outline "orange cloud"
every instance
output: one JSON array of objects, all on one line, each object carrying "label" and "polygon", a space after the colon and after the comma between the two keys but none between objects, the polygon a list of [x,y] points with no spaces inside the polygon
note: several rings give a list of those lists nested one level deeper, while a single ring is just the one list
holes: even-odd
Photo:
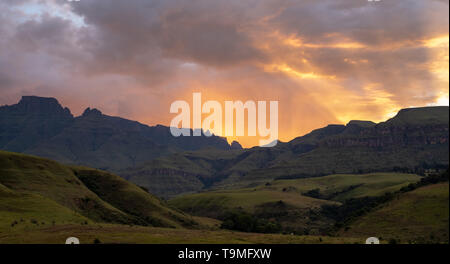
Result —
[{"label": "orange cloud", "polygon": [[[287,141],[330,123],[345,123],[352,119],[382,121],[403,107],[448,104],[449,66],[448,4],[443,1],[382,1],[374,7],[363,1],[352,3],[346,0],[300,1],[264,0],[253,2],[232,0],[223,2],[202,0],[196,1],[165,0],[149,5],[140,0],[118,1],[81,1],[75,4],[64,4],[64,16],[59,9],[41,7],[46,13],[29,15],[20,11],[36,1],[0,1],[0,36],[0,104],[15,103],[21,95],[28,94],[56,97],[79,115],[87,106],[99,108],[107,114],[120,116],[152,125],[158,124],[169,125],[173,116],[169,112],[170,104],[176,100],[192,101],[192,92],[202,92],[203,100],[216,100],[222,103],[227,100],[279,101],[279,133],[281,141]],[[258,144],[259,137],[228,137],[248,147]]]}]

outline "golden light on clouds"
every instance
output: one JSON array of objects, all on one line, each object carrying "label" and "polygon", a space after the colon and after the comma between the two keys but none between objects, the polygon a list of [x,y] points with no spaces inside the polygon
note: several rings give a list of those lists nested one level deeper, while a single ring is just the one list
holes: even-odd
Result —
[{"label": "golden light on clouds", "polygon": [[350,40],[342,36],[335,34],[329,35],[333,39],[329,39],[327,43],[310,43],[302,41],[302,39],[295,35],[285,36],[277,31],[273,33],[272,32],[272,36],[280,39],[280,42],[288,46],[298,48],[302,47],[303,48],[314,48],[318,49],[323,48],[346,49],[358,49],[367,48],[367,46],[363,44],[356,42]]},{"label": "golden light on clouds", "polygon": [[[169,111],[171,103],[176,100],[191,100],[193,92],[202,92],[203,100],[279,101],[279,133],[281,141],[287,141],[331,123],[345,124],[352,119],[382,121],[390,117],[402,108],[432,105],[449,105],[449,59],[448,1],[427,0],[393,1],[380,1],[375,5],[366,1],[331,0],[311,1],[296,0],[290,1],[269,0],[247,1],[184,1],[174,0],[154,1],[156,5],[149,5],[140,0],[129,0],[124,3],[111,5],[110,1],[83,1],[77,2],[24,0],[20,1],[0,1],[0,87],[1,91],[0,104],[13,104],[24,94],[57,98],[77,115],[87,107],[97,107],[107,114],[135,120],[151,125],[159,124],[168,125],[173,117]],[[232,138],[249,147],[257,144],[257,139],[247,137]],[[31,14],[17,10],[36,10],[36,6],[41,11]]]},{"label": "golden light on clouds", "polygon": [[298,38],[294,36],[288,36],[290,37],[286,37],[283,41],[284,44],[288,46],[297,47],[301,47],[303,45],[301,40]]},{"label": "golden light on clouds", "polygon": [[449,94],[448,92],[446,93],[443,92],[441,95],[439,95],[435,103],[433,104],[435,105],[442,106],[446,106],[444,105],[448,106],[449,104]]},{"label": "golden light on clouds", "polygon": [[449,35],[444,35],[446,36],[441,36],[437,37],[424,41],[424,45],[427,47],[431,48],[438,47],[443,47],[441,48],[449,47]]},{"label": "golden light on clouds", "polygon": [[449,105],[449,35],[447,35],[438,37],[425,41],[425,46],[429,48],[432,58],[429,69],[432,74],[436,77],[435,83],[440,87],[440,91],[432,105]]},{"label": "golden light on clouds", "polygon": [[268,65],[264,66],[264,70],[267,72],[273,72],[271,73],[277,72],[281,72],[293,77],[301,79],[336,79],[336,76],[330,76],[322,75],[312,72],[301,72],[292,68],[285,64],[276,65],[278,64],[271,64],[273,65]]},{"label": "golden light on clouds", "polygon": [[343,43],[339,43],[321,44],[304,44],[304,47],[311,48],[327,48],[346,49],[359,49],[366,48],[366,46],[360,43],[354,42],[341,42]]},{"label": "golden light on clouds", "polygon": [[437,51],[432,51],[433,60],[431,63],[430,71],[436,75],[439,79],[448,82],[449,78],[449,39],[447,35],[445,38],[441,38],[435,39],[431,41],[430,47],[434,48]]},{"label": "golden light on clouds", "polygon": [[[359,56],[359,52],[395,52],[410,49],[424,47],[428,49],[429,57],[428,67],[429,73],[433,74],[440,83],[430,85],[438,85],[440,90],[439,94],[431,105],[448,105],[448,82],[449,76],[448,35],[432,38],[426,41],[406,41],[388,44],[369,46],[347,39],[338,34],[332,34],[328,37],[329,43],[317,44],[307,43],[295,35],[283,36],[280,32],[276,31],[268,35],[266,40],[259,39],[261,48],[274,52],[280,50],[283,46],[296,50],[299,57],[294,62],[291,56],[276,56],[276,60],[262,65],[264,72],[268,74],[283,74],[300,87],[299,91],[292,91],[291,97],[296,99],[299,104],[289,106],[280,113],[285,114],[291,109],[309,100],[329,112],[335,119],[328,117],[328,123],[336,123],[345,124],[352,120],[368,120],[376,122],[381,122],[393,117],[401,108],[421,106],[416,103],[403,103],[398,101],[398,97],[392,87],[387,87],[382,78],[375,82],[364,83],[354,89],[347,89],[348,78],[333,74],[329,74],[309,59],[310,55],[308,49],[320,50],[325,49],[344,50],[349,56],[342,59],[343,63],[356,67],[355,72],[362,71],[366,75],[371,73],[366,73],[365,68],[377,72],[372,63],[381,58],[376,58],[371,61],[369,57]],[[286,141],[305,133],[313,129],[306,125],[300,126],[296,129],[288,129],[281,124],[280,139]],[[245,146],[251,146],[252,139],[242,137],[230,137],[228,141],[237,140]],[[298,115],[299,119],[305,120],[309,117]],[[390,56],[385,59],[390,60]]]}]

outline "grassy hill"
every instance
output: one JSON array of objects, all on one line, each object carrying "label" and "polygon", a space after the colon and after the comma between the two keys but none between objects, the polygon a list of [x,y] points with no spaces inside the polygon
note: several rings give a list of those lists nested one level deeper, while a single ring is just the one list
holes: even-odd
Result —
[{"label": "grassy hill", "polygon": [[[251,188],[218,190],[180,196],[170,200],[169,205],[194,215],[223,219],[227,212],[238,211],[250,214],[256,217],[280,223],[283,230],[301,234],[317,234],[322,233],[334,223],[330,220],[320,216],[320,208],[324,205],[338,205],[346,199],[370,196],[378,196],[388,192],[394,192],[409,184],[419,181],[422,177],[413,174],[391,173],[372,173],[374,174],[351,175],[333,175],[321,177],[289,180],[275,180],[262,185]],[[317,189],[319,195],[312,197],[307,193]]]},{"label": "grassy hill", "polygon": [[236,207],[241,207],[249,211],[253,211],[258,205],[270,202],[274,202],[282,200],[294,206],[301,208],[316,207],[328,202],[321,199],[315,199],[302,194],[318,188],[323,195],[328,195],[337,194],[328,200],[339,201],[354,197],[373,196],[381,195],[389,191],[395,191],[411,183],[419,181],[421,177],[413,174],[391,173],[373,173],[371,174],[340,174],[321,177],[286,180],[276,180],[251,188],[219,190],[196,193],[180,196],[170,200],[169,204],[186,211],[195,213],[198,210],[210,211],[211,207],[226,209],[230,209]]},{"label": "grassy hill", "polygon": [[1,217],[0,230],[6,228],[15,228],[13,223],[30,222],[41,224],[80,223],[98,222],[173,227],[192,226],[197,224],[190,217],[169,208],[160,200],[139,187],[124,180],[118,176],[98,170],[81,167],[75,167],[65,166],[53,161],[32,156],[0,151],[0,207]]},{"label": "grassy hill", "polygon": [[68,208],[63,206],[52,200],[37,194],[18,192],[10,189],[0,184],[0,234],[3,235],[12,231],[25,231],[30,228],[45,227],[66,224],[78,224],[80,225],[92,223],[92,220]]},{"label": "grassy hill", "polygon": [[320,177],[309,178],[288,180],[277,180],[272,182],[271,186],[279,190],[284,190],[293,191],[304,194],[316,190],[318,191],[320,196],[329,200],[338,201],[343,201],[352,198],[358,198],[368,196],[380,196],[387,192],[394,192],[411,183],[419,181],[422,177],[414,174],[394,173],[370,173],[368,174],[338,174]]},{"label": "grassy hill", "polygon": [[401,194],[395,199],[381,206],[376,210],[371,212],[357,220],[349,226],[339,232],[340,236],[376,236],[381,238],[386,241],[395,241],[398,243],[436,243],[443,242],[448,243],[449,239],[449,183],[443,183],[435,184],[419,188],[413,191]]},{"label": "grassy hill", "polygon": [[266,188],[261,188],[257,189],[242,189],[234,190],[214,191],[181,196],[173,199],[169,201],[169,204],[184,211],[199,215],[203,215],[212,217],[216,217],[224,211],[239,208],[252,213],[256,210],[258,206],[270,203],[281,201],[298,208],[316,208],[322,205],[330,202],[309,197],[303,196],[297,193],[287,192],[283,192]]}]

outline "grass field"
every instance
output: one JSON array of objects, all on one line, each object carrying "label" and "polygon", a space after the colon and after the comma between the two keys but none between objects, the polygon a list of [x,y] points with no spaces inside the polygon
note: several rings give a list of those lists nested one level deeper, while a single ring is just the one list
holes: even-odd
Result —
[{"label": "grass field", "polygon": [[18,193],[1,187],[0,184],[0,234],[15,231],[26,231],[31,228],[38,227],[47,227],[56,225],[77,223],[78,224],[83,224],[91,222],[91,220],[49,199],[39,195],[28,193]]},{"label": "grass field", "polygon": [[325,195],[333,195],[332,200],[338,201],[342,201],[346,199],[367,196],[377,196],[382,195],[387,192],[394,192],[411,183],[419,181],[421,177],[413,174],[393,173],[371,173],[369,174],[339,174],[320,177],[289,180],[278,180],[273,182],[272,186],[278,190],[288,189],[303,193],[315,189],[320,189],[320,192]]},{"label": "grass field", "polygon": [[355,236],[376,236],[388,241],[391,240],[402,243],[449,243],[449,183],[441,183],[423,187],[407,193],[402,194],[397,198],[387,204],[383,205],[377,210],[371,212],[357,220],[347,228],[341,231],[339,235],[352,237]]},{"label": "grass field", "polygon": [[214,210],[223,210],[235,208],[241,208],[249,212],[253,212],[256,206],[268,203],[282,201],[298,208],[317,208],[324,204],[335,204],[331,202],[303,196],[297,193],[282,192],[275,190],[262,188],[260,189],[246,189],[223,191],[208,192],[182,196],[169,201],[169,204],[184,211],[193,212],[197,210],[207,211]]},{"label": "grass field", "polygon": [[[251,188],[212,191],[188,195],[177,197],[169,201],[169,204],[175,207],[188,212],[195,213],[207,212],[211,210],[224,210],[239,207],[249,212],[253,212],[256,207],[266,203],[282,201],[292,206],[299,208],[310,208],[319,207],[324,204],[332,204],[352,197],[373,196],[381,195],[387,192],[393,192],[411,183],[419,181],[421,177],[413,174],[387,173],[374,173],[370,174],[340,174],[321,177],[289,180],[276,180],[264,185]],[[318,189],[325,195],[329,195],[335,193],[339,193],[330,201],[308,197],[301,194],[314,189]],[[358,186],[347,191],[351,186]]]},{"label": "grass field", "polygon": [[[388,173],[374,173],[370,174],[340,174],[321,177],[289,180],[276,180],[251,188],[218,190],[180,196],[168,201],[169,205],[188,213],[194,215],[220,219],[224,219],[228,212],[244,212],[252,215],[256,218],[278,224],[283,232],[294,233],[300,235],[308,235],[329,234],[333,227],[335,221],[321,214],[321,206],[326,205],[339,205],[348,198],[356,198],[366,196],[375,196],[382,195],[387,192],[394,192],[407,185],[421,180],[420,176],[410,174]],[[313,190],[319,190],[320,195],[312,197],[304,193]]]},{"label": "grass field", "polygon": [[81,244],[92,244],[97,239],[102,243],[114,244],[118,243],[133,244],[153,244],[157,243],[172,244],[273,244],[320,244],[364,243],[365,238],[361,238],[316,236],[304,236],[269,234],[243,233],[242,232],[197,230],[160,228],[105,224],[90,224],[88,225],[62,225],[43,227],[28,227],[25,233],[22,230],[0,233],[0,244],[9,243],[33,243],[56,244],[63,244],[68,237],[74,236],[80,239]]}]

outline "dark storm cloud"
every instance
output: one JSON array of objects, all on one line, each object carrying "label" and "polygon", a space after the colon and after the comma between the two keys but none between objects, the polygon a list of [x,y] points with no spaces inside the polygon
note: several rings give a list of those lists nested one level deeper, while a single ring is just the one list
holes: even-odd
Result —
[{"label": "dark storm cloud", "polygon": [[66,50],[70,51],[76,48],[73,43],[72,39],[75,33],[69,21],[57,17],[53,17],[46,14],[42,16],[40,21],[35,21],[33,20],[24,22],[16,27],[16,31],[12,39],[13,43],[15,44],[15,48],[21,49],[28,52],[39,52],[44,51],[51,53],[61,52]]},{"label": "dark storm cloud", "polygon": [[0,40],[0,74],[3,80],[8,80],[7,85],[3,82],[0,88],[4,96],[7,97],[6,90],[14,88],[18,94],[33,90],[39,87],[52,86],[71,73],[72,69],[80,62],[80,52],[75,42],[77,32],[70,21],[45,13],[39,16],[39,20],[25,18],[23,11],[14,9],[16,6],[11,6],[4,2],[0,7],[3,10],[1,20],[0,33],[2,37]]},{"label": "dark storm cloud", "polygon": [[217,67],[223,67],[259,59],[264,55],[253,47],[252,43],[243,28],[248,23],[245,11],[251,1],[245,5],[234,2],[219,3],[214,1],[144,1],[140,0],[124,1],[109,1],[82,2],[73,4],[74,11],[85,19],[86,23],[91,27],[91,35],[87,35],[84,45],[93,54],[97,62],[105,62],[98,68],[105,69],[124,70],[129,69],[133,72],[140,69],[146,73],[156,71],[152,65],[157,64],[157,69],[168,68],[172,71],[175,66],[170,60],[180,60]]},{"label": "dark storm cloud", "polygon": [[428,1],[413,0],[368,2],[359,0],[305,0],[303,1],[293,1],[280,15],[273,19],[273,23],[277,23],[279,28],[289,33],[295,32],[300,36],[311,42],[325,42],[330,40],[330,34],[337,34],[368,45],[378,45],[398,43],[402,41],[415,41],[432,36],[448,33],[448,8],[439,1],[432,0]]}]

